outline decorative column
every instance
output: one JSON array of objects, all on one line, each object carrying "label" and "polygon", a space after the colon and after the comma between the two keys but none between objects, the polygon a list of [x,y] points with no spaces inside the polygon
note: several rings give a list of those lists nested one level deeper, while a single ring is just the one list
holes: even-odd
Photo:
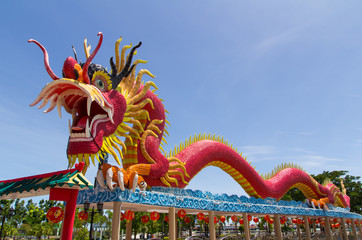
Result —
[{"label": "decorative column", "polygon": [[358,238],[356,228],[354,221],[356,221],[354,219],[350,219],[351,221],[352,230],[354,238],[355,239],[357,240]]},{"label": "decorative column", "polygon": [[174,207],[170,207],[169,210],[169,240],[176,240],[176,216],[175,209]]},{"label": "decorative column", "polygon": [[112,225],[111,240],[119,240],[120,225],[121,209],[121,202],[120,202],[116,201],[118,202],[113,202],[113,210]]},{"label": "decorative column", "polygon": [[301,232],[300,225],[298,224],[296,224],[297,228],[297,235],[299,240],[302,240]]},{"label": "decorative column", "polygon": [[244,228],[245,240],[250,240],[251,238],[250,227],[248,219],[248,215],[247,213],[243,213]]},{"label": "decorative column", "polygon": [[274,229],[276,237],[281,240],[282,238],[281,226],[280,222],[280,218],[279,214],[275,214],[274,217]]},{"label": "decorative column", "polygon": [[303,217],[304,221],[304,227],[306,232],[307,238],[309,240],[311,240],[311,234],[309,224],[308,217],[306,216]]},{"label": "decorative column", "polygon": [[324,224],[325,222],[324,226],[325,232],[327,239],[332,239],[332,234],[331,230],[330,219],[329,217],[325,217],[324,220]]},{"label": "decorative column", "polygon": [[125,240],[132,240],[132,220],[131,220],[127,222],[126,225],[126,236]]},{"label": "decorative column", "polygon": [[214,212],[212,211],[208,211],[209,221],[209,226],[210,240],[216,240],[215,224],[214,219]]},{"label": "decorative column", "polygon": [[74,221],[76,206],[76,202],[79,190],[77,189],[54,188],[51,188],[49,198],[49,200],[64,201],[66,201],[65,213],[65,217],[63,221],[62,230],[61,240],[71,240],[73,231]]},{"label": "decorative column", "polygon": [[316,233],[316,220],[314,219],[312,219],[313,231],[313,233]]},{"label": "decorative column", "polygon": [[362,228],[361,219],[357,219],[358,223],[357,226],[358,224],[359,232],[359,237],[361,237],[362,239]]},{"label": "decorative column", "polygon": [[341,227],[342,225],[343,238],[348,240],[348,235],[346,226],[346,222],[345,218],[341,218],[342,222]]}]

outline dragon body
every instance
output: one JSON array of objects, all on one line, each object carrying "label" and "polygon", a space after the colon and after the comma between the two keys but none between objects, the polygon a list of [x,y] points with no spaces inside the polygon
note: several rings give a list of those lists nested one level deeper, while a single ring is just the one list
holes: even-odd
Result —
[{"label": "dragon body", "polygon": [[[110,72],[98,65],[91,62],[101,46],[103,35],[99,33],[100,41],[91,55],[90,48],[85,40],[84,45],[87,61],[83,64],[71,57],[67,58],[63,67],[63,78],[58,78],[52,71],[49,65],[47,52],[44,47],[34,40],[28,40],[37,44],[43,50],[45,67],[53,81],[46,85],[31,106],[41,103],[39,109],[49,103],[49,108],[43,112],[49,112],[56,107],[61,116],[61,106],[73,117],[69,125],[70,136],[67,150],[67,154],[70,168],[76,161],[85,162],[85,170],[91,163],[95,164],[95,159],[99,161],[98,181],[103,186],[107,185],[111,190],[115,185],[124,188],[135,189],[138,185],[142,190],[149,186],[160,186],[184,188],[197,173],[207,166],[217,166],[227,173],[251,196],[262,199],[269,197],[279,199],[291,188],[299,188],[312,204],[322,206],[327,202],[342,207],[349,207],[349,197],[334,185],[323,186],[297,166],[284,164],[267,176],[259,175],[251,165],[236,149],[221,137],[208,135],[196,135],[190,138],[168,153],[163,151],[164,135],[168,135],[167,126],[166,111],[161,99],[155,94],[156,86],[152,81],[142,82],[142,75],[148,75],[154,77],[149,71],[142,69],[136,73],[136,66],[147,61],[137,60],[132,63],[132,58],[140,44],[133,47],[129,45],[119,49],[121,38],[115,43],[115,64],[112,57],[110,62],[111,68]],[[103,161],[108,154],[112,155],[119,166],[113,166]],[[127,57],[125,52],[131,49]]]}]

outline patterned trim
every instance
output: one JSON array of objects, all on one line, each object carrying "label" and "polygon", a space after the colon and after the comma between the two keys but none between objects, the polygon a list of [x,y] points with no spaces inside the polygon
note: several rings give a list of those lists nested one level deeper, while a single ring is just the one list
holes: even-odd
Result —
[{"label": "patterned trim", "polygon": [[225,212],[231,212],[234,214],[247,212],[247,213],[270,214],[295,215],[339,217],[349,218],[362,219],[362,215],[350,212],[348,208],[341,208],[328,205],[330,210],[326,211],[318,209],[309,208],[306,203],[291,201],[277,201],[272,198],[263,199],[243,196],[220,194],[213,194],[209,192],[203,192],[198,190],[194,190],[174,188],[154,187],[146,191],[140,191],[137,189],[133,194],[130,190],[122,191],[119,187],[112,191],[97,186],[94,190],[81,190],[78,195],[77,204],[82,204],[88,199],[91,203],[120,201],[123,202],[150,205],[156,206],[171,207],[189,209],[218,211]]}]

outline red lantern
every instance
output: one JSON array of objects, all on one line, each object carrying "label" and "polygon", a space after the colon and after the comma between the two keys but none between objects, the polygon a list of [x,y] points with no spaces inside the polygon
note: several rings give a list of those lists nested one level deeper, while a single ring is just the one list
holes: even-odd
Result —
[{"label": "red lantern", "polygon": [[205,223],[207,223],[208,225],[209,221],[209,217],[205,217],[204,219]]},{"label": "red lantern", "polygon": [[231,218],[233,222],[234,222],[238,221],[238,217],[236,215],[232,215]]},{"label": "red lantern", "polygon": [[253,217],[253,221],[256,223],[260,222],[259,221],[259,218],[255,217],[254,219]]},{"label": "red lantern", "polygon": [[334,228],[335,228],[335,224],[331,224],[331,227]]},{"label": "red lantern", "polygon": [[252,220],[252,216],[251,215],[247,215],[247,218],[249,222]]},{"label": "red lantern", "polygon": [[226,220],[226,217],[225,216],[221,216],[220,219],[220,220],[223,224]]},{"label": "red lantern", "polygon": [[182,209],[178,211],[178,217],[182,219],[186,216],[186,211]]},{"label": "red lantern", "polygon": [[205,218],[204,214],[200,212],[200,213],[197,214],[197,218],[201,221]]},{"label": "red lantern", "polygon": [[354,222],[356,226],[358,223],[358,221],[356,220]]},{"label": "red lantern", "polygon": [[167,214],[164,219],[164,221],[168,223],[169,221],[169,216]]},{"label": "red lantern", "polygon": [[119,220],[124,220],[125,219],[124,214],[125,213],[121,212],[121,219]]},{"label": "red lantern", "polygon": [[239,221],[240,225],[243,225],[244,223],[243,219],[240,219]]},{"label": "red lantern", "polygon": [[264,218],[267,222],[270,217],[269,215],[265,215]]},{"label": "red lantern", "polygon": [[340,223],[339,222],[334,225],[338,228],[339,226],[340,228]]},{"label": "red lantern", "polygon": [[219,220],[217,216],[214,216],[214,222],[215,224],[219,222]]},{"label": "red lantern", "polygon": [[280,222],[281,224],[285,224],[285,222],[286,222],[284,218],[280,218]]},{"label": "red lantern", "polygon": [[184,222],[187,224],[189,224],[191,222],[191,218],[189,216],[185,216],[184,218]]},{"label": "red lantern", "polygon": [[59,207],[54,207],[50,208],[46,216],[48,220],[54,223],[58,223],[63,220],[64,216],[64,211]]},{"label": "red lantern", "polygon": [[84,221],[88,219],[88,212],[84,211],[80,211],[82,212],[79,212],[78,217],[80,220],[84,220]]},{"label": "red lantern", "polygon": [[308,216],[307,220],[308,218],[308,223],[311,224],[312,224],[312,221]]},{"label": "red lantern", "polygon": [[271,224],[273,224],[274,220],[272,219],[270,219],[269,222]]},{"label": "red lantern", "polygon": [[335,218],[333,219],[334,223],[337,223],[339,221],[337,220],[339,219]]},{"label": "red lantern", "polygon": [[302,224],[302,220],[301,219],[297,219],[297,224],[300,225]]},{"label": "red lantern", "polygon": [[318,223],[319,225],[319,220],[318,219],[315,221],[317,225]]},{"label": "red lantern", "polygon": [[152,212],[150,216],[151,216],[151,219],[152,221],[156,221],[160,218],[160,214],[158,212],[154,211],[155,212]]},{"label": "red lantern", "polygon": [[130,221],[134,219],[135,215],[135,213],[131,210],[127,210],[126,212],[125,210],[124,216],[127,221]]},{"label": "red lantern", "polygon": [[148,222],[149,220],[149,216],[147,215],[145,215],[141,217],[142,224],[143,222],[144,224]]},{"label": "red lantern", "polygon": [[323,220],[321,223],[321,225],[323,225],[324,227],[325,224]]},{"label": "red lantern", "polygon": [[350,224],[351,222],[350,218],[349,220],[348,218],[346,221],[347,224]]}]

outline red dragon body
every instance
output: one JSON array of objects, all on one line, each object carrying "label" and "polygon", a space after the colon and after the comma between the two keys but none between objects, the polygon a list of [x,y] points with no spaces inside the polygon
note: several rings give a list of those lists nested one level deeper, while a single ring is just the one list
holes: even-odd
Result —
[{"label": "red dragon body", "polygon": [[[184,188],[197,173],[207,166],[215,166],[220,168],[230,175],[251,196],[262,199],[269,197],[279,199],[291,188],[299,188],[312,204],[323,206],[328,203],[343,207],[349,207],[349,197],[334,185],[321,185],[305,172],[294,165],[283,165],[272,175],[265,177],[259,175],[238,151],[220,137],[208,135],[196,135],[188,139],[168,154],[164,153],[162,146],[164,133],[168,135],[166,125],[167,121],[163,103],[154,92],[157,88],[153,82],[149,81],[143,84],[141,79],[144,74],[154,77],[149,71],[143,69],[136,74],[136,65],[146,61],[136,60],[131,67],[133,54],[140,44],[132,48],[126,59],[125,51],[132,46],[126,46],[119,52],[119,46],[121,39],[116,42],[115,52],[116,64],[111,57],[111,73],[101,66],[91,62],[100,47],[103,37],[100,32],[100,40],[93,53],[89,54],[90,46],[85,42],[85,48],[87,60],[84,64],[78,64],[78,61],[70,57],[65,61],[63,69],[63,78],[59,79],[52,71],[48,63],[48,57],[44,48],[34,40],[28,40],[35,43],[44,51],[44,61],[47,71],[54,81],[46,85],[31,106],[43,101],[39,107],[43,107],[49,102],[51,106],[44,112],[48,112],[57,107],[59,113],[62,106],[72,117],[73,121],[69,125],[70,135],[67,153],[70,167],[74,165],[76,161],[85,162],[85,169],[97,159],[101,163],[98,174],[98,182],[105,187],[105,180],[109,188],[114,188],[113,182],[122,189],[126,188],[135,189],[138,185],[142,190],[147,186],[160,186]],[[112,155],[120,166],[112,166],[103,161],[106,154]],[[156,89],[150,91],[151,86]]]}]

